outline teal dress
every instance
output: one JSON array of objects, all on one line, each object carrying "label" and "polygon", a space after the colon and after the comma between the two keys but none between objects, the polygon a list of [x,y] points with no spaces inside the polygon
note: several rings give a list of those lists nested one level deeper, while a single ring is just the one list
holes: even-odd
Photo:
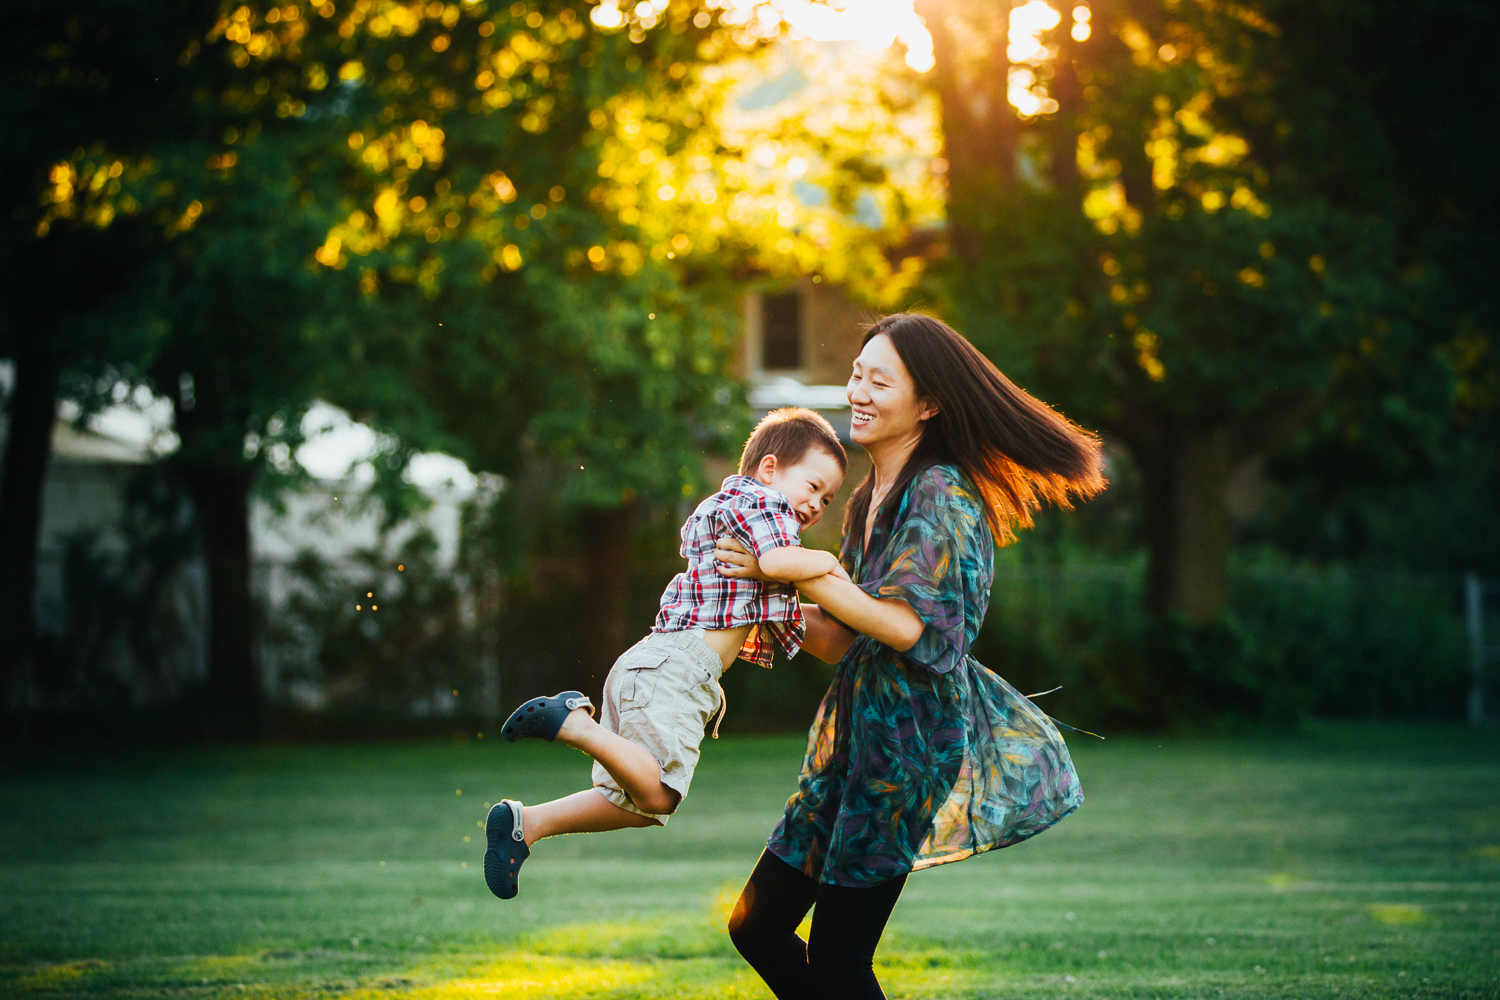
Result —
[{"label": "teal dress", "polygon": [[873,597],[905,600],[927,625],[918,643],[904,654],[861,634],[840,662],[812,726],[798,786],[768,844],[770,852],[820,882],[865,888],[907,873],[1020,842],[1050,827],[1082,804],[1082,793],[1065,742],[1048,716],[968,653],[986,613],[993,574],[993,540],[976,487],[958,467],[940,464],[917,475],[908,487],[889,532],[877,524],[865,553],[858,530],[845,539],[841,560],[854,582]]}]

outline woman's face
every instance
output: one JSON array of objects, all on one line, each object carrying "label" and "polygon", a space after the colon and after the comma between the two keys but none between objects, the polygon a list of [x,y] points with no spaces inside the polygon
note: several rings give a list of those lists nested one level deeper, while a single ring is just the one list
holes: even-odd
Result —
[{"label": "woman's face", "polygon": [[914,382],[889,337],[882,334],[868,340],[855,362],[845,393],[852,407],[851,439],[867,449],[886,441],[904,440],[921,434],[923,422],[936,413],[936,408],[930,401],[918,398]]}]

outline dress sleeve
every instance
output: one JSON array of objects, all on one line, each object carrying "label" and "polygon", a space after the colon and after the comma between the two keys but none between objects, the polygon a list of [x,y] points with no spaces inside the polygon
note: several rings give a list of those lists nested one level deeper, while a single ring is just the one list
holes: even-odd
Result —
[{"label": "dress sleeve", "polygon": [[906,513],[884,550],[886,570],[880,578],[859,584],[870,596],[899,599],[909,604],[927,626],[916,644],[901,655],[911,662],[938,674],[946,674],[962,661],[968,650],[966,631],[968,612],[978,610],[981,616],[989,594],[972,593],[984,578],[978,564],[988,549],[982,542],[987,529],[977,503],[967,493],[955,491],[941,471],[932,468],[913,481]]}]

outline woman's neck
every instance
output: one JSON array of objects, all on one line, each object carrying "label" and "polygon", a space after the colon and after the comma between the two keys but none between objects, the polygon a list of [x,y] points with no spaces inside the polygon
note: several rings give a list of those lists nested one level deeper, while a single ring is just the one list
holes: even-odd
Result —
[{"label": "woman's neck", "polygon": [[865,448],[871,459],[874,475],[872,512],[892,486],[921,440],[923,432],[919,429],[901,438],[877,442]]}]

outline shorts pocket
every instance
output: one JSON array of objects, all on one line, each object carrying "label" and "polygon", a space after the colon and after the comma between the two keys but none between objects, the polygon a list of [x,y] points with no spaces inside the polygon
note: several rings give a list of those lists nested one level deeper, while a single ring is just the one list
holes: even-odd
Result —
[{"label": "shorts pocket", "polygon": [[619,665],[622,675],[619,690],[619,706],[621,710],[644,707],[653,700],[662,677],[662,666],[670,659],[668,655],[656,650],[641,650],[628,654]]},{"label": "shorts pocket", "polygon": [[713,678],[710,674],[706,681],[689,688],[686,694],[686,702],[683,722],[685,737],[692,737],[694,745],[700,740],[707,727],[720,708],[719,689],[713,682]]}]

